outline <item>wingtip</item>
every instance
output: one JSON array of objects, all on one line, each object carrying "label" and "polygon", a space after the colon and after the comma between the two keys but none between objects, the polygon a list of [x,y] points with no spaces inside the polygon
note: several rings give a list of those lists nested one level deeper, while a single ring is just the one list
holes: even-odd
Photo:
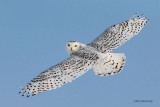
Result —
[{"label": "wingtip", "polygon": [[138,15],[138,13],[136,13],[129,19],[132,20],[138,20],[136,19],[140,20],[144,20],[148,23],[147,21],[151,20],[147,17],[144,17],[144,14]]}]

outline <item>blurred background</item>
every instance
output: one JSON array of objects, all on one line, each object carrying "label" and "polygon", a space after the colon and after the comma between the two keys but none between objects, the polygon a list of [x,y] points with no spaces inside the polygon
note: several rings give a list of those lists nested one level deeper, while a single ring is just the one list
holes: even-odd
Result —
[{"label": "blurred background", "polygon": [[[118,107],[122,106],[135,107],[158,107],[160,104],[160,95],[158,94],[160,89],[160,83],[159,85],[160,77],[159,63],[160,57],[160,27],[159,29],[160,21],[160,1],[158,0],[0,0],[0,106],[3,107],[78,107]],[[113,52],[118,53],[125,53],[127,59],[126,64],[121,73],[113,76],[104,77],[96,76],[90,69],[86,74],[70,83],[63,86],[55,90],[50,91],[28,98],[23,97],[18,94],[20,87],[22,87],[33,78],[37,76],[42,71],[60,62],[69,56],[65,49],[65,44],[67,41],[74,40],[86,44],[90,42],[111,25],[119,23],[128,19],[135,13],[143,14],[150,19],[149,23],[142,30],[139,34],[118,49]],[[152,100],[152,102],[135,102],[135,100]]]}]

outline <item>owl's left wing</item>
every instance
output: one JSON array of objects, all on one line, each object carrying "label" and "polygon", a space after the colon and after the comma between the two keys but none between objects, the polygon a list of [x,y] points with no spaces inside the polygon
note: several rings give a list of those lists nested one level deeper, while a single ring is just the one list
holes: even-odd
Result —
[{"label": "owl's left wing", "polygon": [[87,71],[92,68],[93,64],[93,61],[91,60],[84,59],[80,57],[76,56],[71,56],[71,57],[60,63],[50,68],[43,72],[26,85],[19,93],[22,93],[22,96],[27,96],[28,98],[31,94],[33,96],[39,93],[41,93],[48,90],[55,89],[58,87],[60,87],[64,84],[70,82],[83,74]]},{"label": "owl's left wing", "polygon": [[112,26],[107,29],[99,36],[92,42],[89,44],[88,45],[95,48],[96,50],[100,52],[105,53],[109,52],[115,49],[123,44],[130,39],[135,35],[137,35],[146,24],[148,21],[149,20],[145,18],[147,17],[141,17],[144,15],[138,16],[136,16],[137,14],[134,17],[130,18],[130,19],[118,24]]}]

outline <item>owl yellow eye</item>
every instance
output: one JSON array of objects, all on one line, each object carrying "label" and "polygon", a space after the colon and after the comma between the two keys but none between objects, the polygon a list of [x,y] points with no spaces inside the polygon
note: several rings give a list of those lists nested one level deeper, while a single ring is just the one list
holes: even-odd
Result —
[{"label": "owl yellow eye", "polygon": [[70,44],[67,45],[70,46]]},{"label": "owl yellow eye", "polygon": [[77,47],[77,45],[74,46]]}]

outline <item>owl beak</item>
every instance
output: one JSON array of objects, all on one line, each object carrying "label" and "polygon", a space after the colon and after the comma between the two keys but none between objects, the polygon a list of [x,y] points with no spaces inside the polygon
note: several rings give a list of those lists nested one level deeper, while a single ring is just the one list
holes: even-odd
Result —
[{"label": "owl beak", "polygon": [[72,47],[71,50],[72,52]]}]

